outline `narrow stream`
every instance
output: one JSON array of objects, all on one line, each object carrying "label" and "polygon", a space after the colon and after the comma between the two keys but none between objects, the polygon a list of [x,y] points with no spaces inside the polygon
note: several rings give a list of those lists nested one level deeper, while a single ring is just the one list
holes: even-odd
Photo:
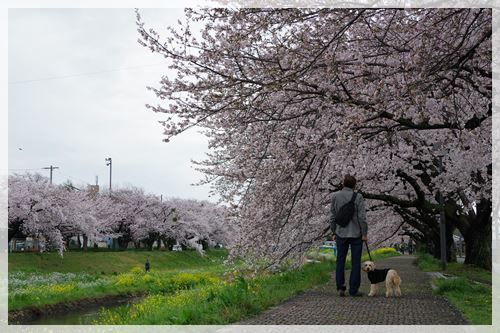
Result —
[{"label": "narrow stream", "polygon": [[94,320],[98,318],[99,310],[103,308],[110,309],[114,309],[124,305],[129,306],[142,300],[142,297],[134,297],[132,298],[126,298],[122,300],[119,300],[110,305],[96,305],[82,309],[70,310],[59,313],[53,313],[39,316],[34,320],[21,323],[27,325],[92,325]]}]

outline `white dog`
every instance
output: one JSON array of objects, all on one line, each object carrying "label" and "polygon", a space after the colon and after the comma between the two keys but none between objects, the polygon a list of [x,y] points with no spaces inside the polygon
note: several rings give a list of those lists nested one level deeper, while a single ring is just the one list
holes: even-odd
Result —
[{"label": "white dog", "polygon": [[362,270],[367,273],[368,273],[368,277],[371,283],[371,287],[368,296],[375,296],[378,290],[378,283],[385,281],[386,289],[386,297],[395,296],[401,296],[400,283],[401,285],[401,279],[398,273],[394,270],[389,268],[387,269],[376,269],[375,263],[371,261],[367,261],[362,264]]}]

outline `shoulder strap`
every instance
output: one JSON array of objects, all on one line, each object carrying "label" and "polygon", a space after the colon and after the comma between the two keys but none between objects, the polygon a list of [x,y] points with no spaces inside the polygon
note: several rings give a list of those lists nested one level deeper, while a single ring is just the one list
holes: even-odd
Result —
[{"label": "shoulder strap", "polygon": [[357,192],[353,192],[353,194],[351,198],[350,202],[354,202],[356,198],[357,194]]}]

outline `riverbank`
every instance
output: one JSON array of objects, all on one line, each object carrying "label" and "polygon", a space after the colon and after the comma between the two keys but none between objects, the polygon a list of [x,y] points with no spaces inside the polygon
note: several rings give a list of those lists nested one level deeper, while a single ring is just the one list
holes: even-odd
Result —
[{"label": "riverbank", "polygon": [[[112,274],[82,271],[74,272],[78,267],[72,263],[63,262],[65,272],[49,272],[46,264],[54,258],[39,260],[38,255],[28,259],[39,261],[38,270],[30,267],[24,270],[19,269],[9,272],[9,324],[47,322],[54,324],[146,324],[159,323],[182,324],[208,323],[217,324],[230,323],[255,314],[265,309],[305,290],[328,281],[334,266],[334,257],[321,256],[322,262],[308,264],[298,270],[287,270],[273,274],[266,272],[256,275],[237,265],[228,266],[223,263],[228,253],[220,250],[206,252],[207,256],[203,258],[192,252],[167,253],[163,252],[132,252],[112,253],[117,259],[114,264]],[[145,255],[149,256],[154,268],[148,273],[138,264]],[[371,254],[378,258],[397,255],[393,249],[380,249]],[[88,256],[99,266],[109,253],[93,253]],[[158,264],[164,255],[177,257],[162,266]],[[73,314],[69,321],[65,318],[69,313]],[[209,304],[199,302],[205,298]],[[77,317],[81,314],[87,322]],[[69,260],[67,254],[64,259]]]},{"label": "riverbank", "polygon": [[192,268],[193,269],[212,266],[217,263],[221,263],[227,256],[227,250],[223,249],[211,249],[206,252],[206,256],[202,257],[194,250],[187,250],[178,252],[168,251],[160,251],[156,250],[152,251],[140,250],[112,251],[102,250],[96,251],[92,250],[86,251],[71,251],[65,252],[62,258],[57,252],[43,253],[34,252],[32,253],[9,253],[8,257],[9,273],[16,272],[30,273],[31,272],[40,274],[57,272],[62,273],[77,273],[84,272],[90,274],[111,275],[129,271],[134,266],[144,267],[144,263],[148,258],[151,263],[151,268],[160,271]]},{"label": "riverbank", "polygon": [[[22,257],[18,254],[9,257],[9,311],[30,308],[34,311],[42,311],[42,308],[60,303],[68,303],[86,299],[90,300],[101,299],[107,296],[112,297],[151,293],[166,293],[181,289],[188,289],[198,284],[208,283],[218,279],[220,275],[231,268],[223,263],[227,255],[227,251],[221,250],[207,251],[206,257],[201,257],[193,251],[186,251],[173,253],[156,251],[147,253],[130,251],[106,253],[68,253],[62,261],[54,257],[54,253],[35,254],[25,253],[26,257]],[[107,261],[111,261],[106,271],[113,273],[102,272],[98,273],[87,268],[92,262],[99,271]],[[141,262],[143,258],[149,258],[152,266],[151,271],[145,274]],[[53,271],[49,271],[51,264],[58,260],[59,265],[54,265]],[[22,261],[16,262],[21,257]]]},{"label": "riverbank", "polygon": [[[141,301],[128,307],[119,307],[112,310],[102,310],[95,324],[116,325],[133,325],[137,324],[160,325],[212,325],[229,324],[252,317],[273,306],[314,287],[326,284],[330,280],[335,267],[334,256],[319,256],[318,258],[298,269],[279,272],[272,274],[268,272],[252,277],[238,274],[220,282],[196,287],[190,290],[181,290],[173,294],[165,295],[159,294],[147,296]],[[377,260],[400,255],[393,248],[383,248],[372,251],[373,260]],[[367,260],[369,255],[365,255],[362,260]],[[350,267],[350,262],[345,266]]]},{"label": "riverbank", "polygon": [[[107,295],[102,297],[86,298],[73,301],[63,302],[39,307],[33,306],[29,306],[22,309],[9,311],[8,316],[8,320],[9,324],[39,324],[38,320],[43,317],[47,318],[54,317],[60,317],[69,314],[77,315],[83,313],[95,312],[97,317],[98,310],[104,307],[116,306],[121,304],[139,301],[146,294],[126,294],[124,295]],[[77,324],[92,324],[89,320],[88,322],[80,322]]]}]

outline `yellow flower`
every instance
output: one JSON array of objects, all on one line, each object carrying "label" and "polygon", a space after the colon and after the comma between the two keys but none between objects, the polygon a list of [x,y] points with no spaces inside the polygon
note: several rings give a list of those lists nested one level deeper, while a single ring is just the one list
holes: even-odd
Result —
[{"label": "yellow flower", "polygon": [[131,275],[127,274],[121,274],[117,276],[116,280],[116,284],[120,286],[130,286],[134,284],[134,279]]},{"label": "yellow flower", "polygon": [[151,276],[152,275],[146,274],[142,277],[142,281],[146,283],[149,283],[155,279]]},{"label": "yellow flower", "polygon": [[75,288],[75,284],[73,283],[66,283],[62,284],[56,284],[48,286],[48,292],[51,293],[57,293],[59,294],[68,293],[74,290]]},{"label": "yellow flower", "polygon": [[143,269],[141,267],[137,266],[133,267],[130,271],[131,273],[136,274],[140,274],[144,273]]}]

